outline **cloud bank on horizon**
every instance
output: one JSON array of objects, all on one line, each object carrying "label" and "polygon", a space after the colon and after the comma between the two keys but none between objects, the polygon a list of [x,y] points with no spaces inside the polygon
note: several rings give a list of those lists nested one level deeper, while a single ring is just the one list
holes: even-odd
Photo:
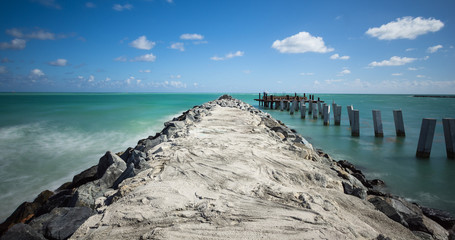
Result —
[{"label": "cloud bank on horizon", "polygon": [[250,4],[237,0],[224,2],[202,1],[195,3],[180,0],[88,1],[36,0],[8,0],[1,3],[0,42],[0,91],[77,91],[102,92],[106,91],[175,92],[314,92],[339,93],[430,93],[455,94],[455,69],[451,66],[455,59],[454,16],[445,10],[455,8],[455,1],[443,0],[439,4],[425,3],[417,5],[410,1],[387,1],[363,3],[315,2],[296,1],[285,4],[280,1],[265,2],[257,0]]}]

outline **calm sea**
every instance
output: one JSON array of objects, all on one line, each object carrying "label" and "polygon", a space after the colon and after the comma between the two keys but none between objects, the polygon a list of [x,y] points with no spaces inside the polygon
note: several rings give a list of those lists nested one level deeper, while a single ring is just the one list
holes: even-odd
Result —
[{"label": "calm sea", "polygon": [[[98,94],[62,93],[0,93],[0,203],[0,223],[13,212],[18,205],[24,201],[32,201],[37,194],[46,189],[54,189],[66,181],[71,181],[73,175],[97,163],[99,158],[108,150],[118,152],[135,146],[138,140],[154,134],[163,128],[163,123],[192,107],[217,98],[222,94],[103,93]],[[301,120],[299,113],[292,116],[286,111],[263,109],[299,132],[317,148],[321,148],[336,160],[347,159],[362,169],[368,178],[379,178],[385,180],[389,191],[426,206],[447,210],[455,214],[455,189],[452,185],[455,180],[455,161],[446,158],[441,118],[446,117],[455,117],[455,99],[433,98],[415,98],[409,95],[355,95],[321,94],[316,96],[329,103],[333,101],[343,106],[341,126],[323,126],[321,119],[315,120],[311,118]],[[415,159],[415,154],[420,128],[421,120],[424,116],[438,119],[430,160]],[[360,137],[351,138],[346,106],[351,104],[360,111]],[[406,137],[402,138],[395,137],[392,110],[402,109],[405,123]],[[384,138],[374,138],[371,109],[381,110],[384,130]],[[232,94],[233,96],[257,107],[257,103],[253,101],[257,94]]]}]

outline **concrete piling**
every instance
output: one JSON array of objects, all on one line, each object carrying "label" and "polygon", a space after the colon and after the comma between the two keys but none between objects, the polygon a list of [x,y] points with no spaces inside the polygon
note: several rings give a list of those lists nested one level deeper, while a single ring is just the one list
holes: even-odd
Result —
[{"label": "concrete piling", "polygon": [[335,125],[340,125],[341,119],[342,106],[340,105],[336,105],[336,108],[333,109],[334,113],[334,119]]},{"label": "concrete piling", "polygon": [[399,110],[393,110],[394,121],[395,123],[396,135],[399,136],[405,136],[404,122],[403,121],[402,111],[401,109]]},{"label": "concrete piling", "polygon": [[[295,110],[295,103],[296,105],[295,99],[292,103],[292,106],[290,106],[290,115],[293,115]],[[290,102],[289,104],[291,104]]]},{"label": "concrete piling", "polygon": [[416,153],[416,157],[421,158],[429,158],[431,150],[434,134],[436,123],[436,119],[424,118],[423,120],[422,118],[422,123],[420,133],[417,149]]},{"label": "concrete piling", "polygon": [[328,126],[330,122],[330,105],[324,104],[323,107],[323,121],[325,126]]},{"label": "concrete piling", "polygon": [[443,118],[442,121],[443,121],[443,125],[445,140],[446,146],[447,158],[455,159],[454,148],[455,150],[455,119],[451,118]]},{"label": "concrete piling", "polygon": [[322,109],[322,104],[319,100],[319,98],[317,102],[318,106],[318,113],[321,117],[322,116],[323,108]]},{"label": "concrete piling", "polygon": [[313,111],[313,104],[311,99],[309,102],[308,111],[308,115],[311,115]]},{"label": "concrete piling", "polygon": [[306,106],[304,102],[303,101],[300,107],[301,118],[304,119],[305,119],[306,113]]},{"label": "concrete piling", "polygon": [[317,104],[315,101],[312,103],[313,107],[313,119],[317,119],[318,117],[318,113],[316,109]]},{"label": "concrete piling", "polygon": [[350,125],[352,128],[353,117],[352,115],[353,107],[354,106],[351,105],[347,106],[347,110],[349,119]]},{"label": "concrete piling", "polygon": [[351,134],[351,136],[359,136],[359,110],[353,110],[351,111],[352,117]]},{"label": "concrete piling", "polygon": [[373,120],[374,129],[375,137],[383,137],[383,129],[381,116],[381,112],[378,110],[372,110]]},{"label": "concrete piling", "polygon": [[284,109],[284,102],[281,98],[280,103],[280,111],[283,111]]}]

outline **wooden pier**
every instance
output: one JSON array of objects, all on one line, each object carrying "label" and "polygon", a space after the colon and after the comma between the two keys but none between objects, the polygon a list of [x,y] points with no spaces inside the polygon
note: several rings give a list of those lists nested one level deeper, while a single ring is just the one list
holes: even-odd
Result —
[{"label": "wooden pier", "polygon": [[[290,95],[279,96],[275,95],[268,95],[267,93],[263,93],[261,98],[261,93],[259,93],[259,98],[255,99],[254,100],[259,102],[259,106],[268,107],[272,109],[277,109],[280,107],[280,103],[283,101],[284,105],[287,106],[292,105],[293,101],[295,100],[297,104],[313,102],[319,103],[318,102],[324,103],[320,99],[314,100],[314,95],[309,95],[307,96],[304,92],[303,96],[299,96],[295,92],[294,96]],[[296,111],[299,108],[295,108]]]}]

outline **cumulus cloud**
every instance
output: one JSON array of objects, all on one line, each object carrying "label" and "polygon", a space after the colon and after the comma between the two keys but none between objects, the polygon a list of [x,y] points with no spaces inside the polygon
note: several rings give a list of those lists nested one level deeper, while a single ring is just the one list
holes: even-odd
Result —
[{"label": "cumulus cloud", "polygon": [[310,33],[306,32],[299,32],[299,33],[289,37],[282,40],[277,40],[272,44],[272,48],[276,49],[282,53],[301,53],[310,52],[325,53],[330,52],[335,50],[332,48],[328,48],[325,44],[322,37],[313,37]]},{"label": "cumulus cloud", "polygon": [[324,81],[328,84],[330,84],[339,82],[343,82],[345,80],[341,79],[328,79]]},{"label": "cumulus cloud", "polygon": [[430,32],[436,32],[440,30],[445,24],[439,20],[432,18],[427,19],[420,17],[415,18],[408,16],[409,17],[398,18],[394,21],[390,22],[379,27],[371,28],[367,30],[366,34],[377,38],[381,40],[408,39],[414,39],[420,35],[426,34]]},{"label": "cumulus cloud", "polygon": [[125,5],[118,4],[114,4],[113,7],[114,10],[116,11],[131,10],[133,7],[133,5],[129,4],[123,4]]},{"label": "cumulus cloud", "polygon": [[173,43],[170,47],[172,49],[174,49],[182,51],[186,50],[184,48],[184,43],[178,42],[177,43]]},{"label": "cumulus cloud", "polygon": [[407,52],[417,50],[414,48],[408,48],[404,50]]},{"label": "cumulus cloud", "polygon": [[95,78],[93,75],[90,75],[88,79],[88,82],[94,82]]},{"label": "cumulus cloud", "polygon": [[149,73],[152,71],[149,69],[145,69],[147,70],[139,70],[140,73]]},{"label": "cumulus cloud", "polygon": [[350,59],[350,56],[341,56],[338,54],[332,54],[334,55],[330,56],[330,59],[335,60],[339,59],[342,60],[346,60]]},{"label": "cumulus cloud", "polygon": [[419,69],[413,67],[409,67],[408,70],[411,71],[415,71]]},{"label": "cumulus cloud", "polygon": [[146,54],[141,56],[136,57],[130,61],[137,62],[154,62],[156,60],[156,56],[151,53],[150,54]]},{"label": "cumulus cloud", "polygon": [[33,69],[32,71],[31,69],[30,75],[32,76],[41,77],[45,75],[43,71],[39,69]]},{"label": "cumulus cloud", "polygon": [[393,73],[390,75],[395,76],[401,76],[404,74],[402,73]]},{"label": "cumulus cloud", "polygon": [[204,36],[203,35],[192,33],[194,34],[185,33],[180,36],[180,39],[185,40],[200,40],[204,39]]},{"label": "cumulus cloud", "polygon": [[14,39],[10,42],[0,42],[0,49],[5,49],[20,50],[24,49],[26,46],[26,42],[25,40],[16,38],[17,39]]},{"label": "cumulus cloud", "polygon": [[214,56],[210,58],[211,60],[218,61],[230,59],[236,57],[240,57],[244,55],[244,52],[242,51],[238,51],[234,53],[231,53],[233,52],[227,54],[223,57]]},{"label": "cumulus cloud", "polygon": [[180,79],[181,77],[181,75],[179,74],[177,75],[171,75],[170,78],[173,79]]},{"label": "cumulus cloud", "polygon": [[155,45],[155,42],[154,42],[147,40],[146,36],[140,36],[139,38],[131,42],[129,45],[135,48],[139,49],[148,50],[152,49]]},{"label": "cumulus cloud", "polygon": [[88,8],[96,8],[96,5],[92,2],[86,2],[85,6]]},{"label": "cumulus cloud", "polygon": [[369,66],[372,67],[391,66],[399,66],[404,65],[408,63],[410,63],[416,60],[416,58],[412,58],[404,57],[393,56],[388,60],[384,60],[380,62],[375,61],[370,63]]},{"label": "cumulus cloud", "polygon": [[67,60],[65,59],[57,59],[57,60],[49,62],[49,65],[54,66],[66,66],[67,64]]},{"label": "cumulus cloud", "polygon": [[351,73],[351,71],[347,69],[345,69],[341,71],[338,75],[339,76],[343,76]]},{"label": "cumulus cloud", "polygon": [[127,58],[124,56],[120,56],[116,58],[115,57],[114,61],[125,62],[127,61]]},{"label": "cumulus cloud", "polygon": [[7,71],[6,66],[0,66],[0,74],[4,74],[8,72]]},{"label": "cumulus cloud", "polygon": [[[13,29],[7,29],[6,32],[7,34],[17,38],[37,39],[40,40],[54,40],[56,39],[56,35],[54,33],[42,30],[41,29],[27,33],[23,33],[22,30],[15,28],[11,28]],[[61,35],[61,37],[66,37],[63,35]]]},{"label": "cumulus cloud", "polygon": [[304,72],[300,73],[300,75],[305,76],[312,76],[315,74],[310,72],[306,73],[302,73]]},{"label": "cumulus cloud", "polygon": [[435,46],[429,47],[427,50],[427,52],[431,53],[435,53],[436,52],[440,49],[444,47],[441,45],[437,45]]}]

